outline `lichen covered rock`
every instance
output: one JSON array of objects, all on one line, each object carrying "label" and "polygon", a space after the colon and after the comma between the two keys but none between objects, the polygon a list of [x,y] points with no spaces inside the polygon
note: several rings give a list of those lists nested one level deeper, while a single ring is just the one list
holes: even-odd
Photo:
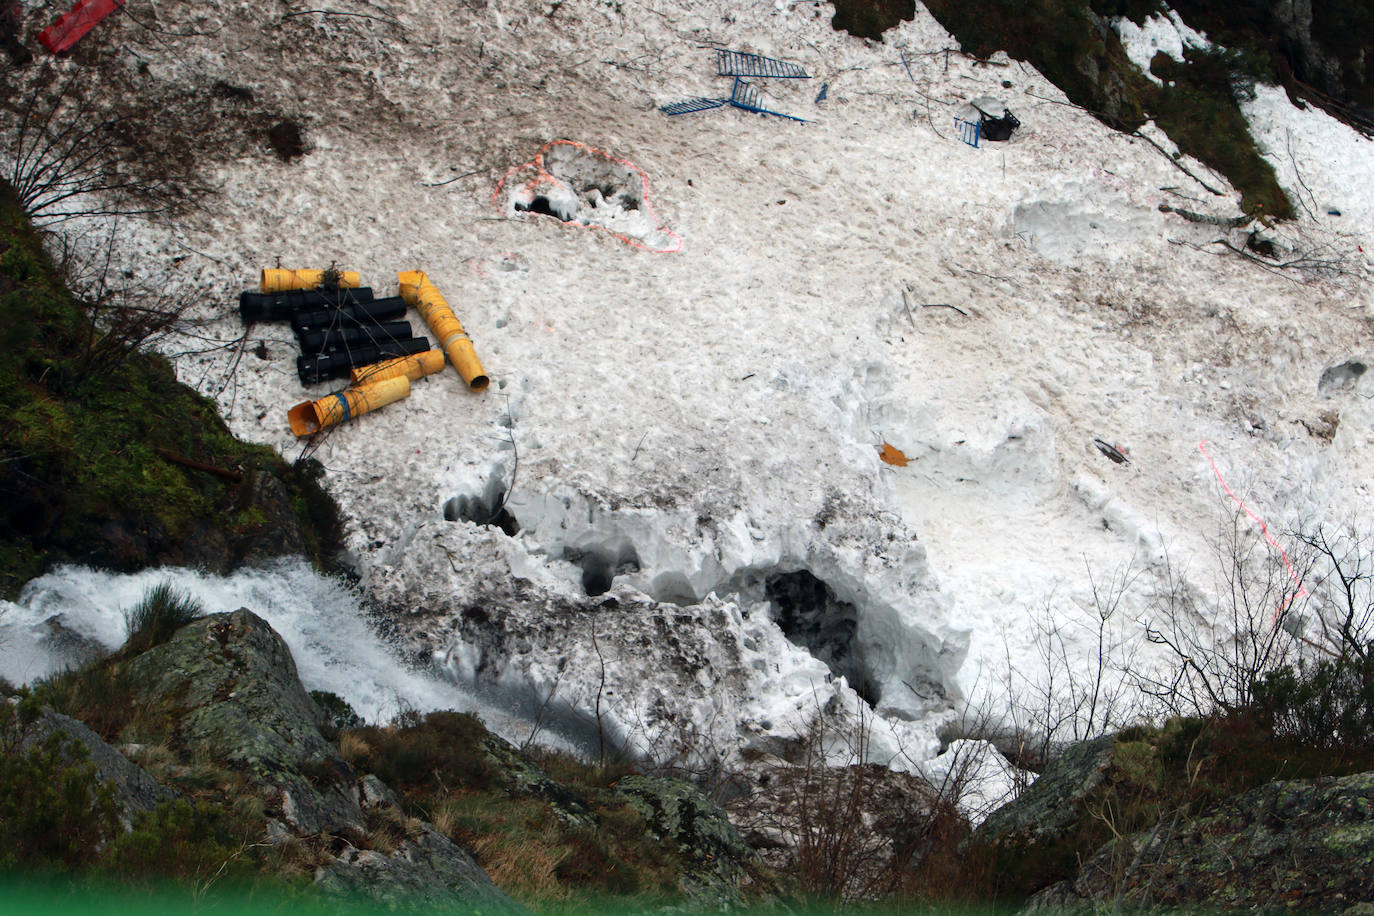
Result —
[{"label": "lichen covered rock", "polygon": [[1205,816],[1163,824],[1124,839],[1124,849],[1109,843],[1086,862],[1072,883],[1072,893],[1086,904],[1114,900],[1119,892],[1132,908],[1159,906],[1170,908],[1297,910],[1305,912],[1342,912],[1354,904],[1374,902],[1374,772],[1337,778],[1277,781],[1226,801]]},{"label": "lichen covered rock", "polygon": [[658,838],[676,843],[686,864],[681,887],[696,906],[734,906],[744,902],[744,890],[753,885],[762,865],[761,861],[730,821],[724,810],[686,781],[662,777],[630,776],[619,781],[614,788],[643,816],[650,831]]}]

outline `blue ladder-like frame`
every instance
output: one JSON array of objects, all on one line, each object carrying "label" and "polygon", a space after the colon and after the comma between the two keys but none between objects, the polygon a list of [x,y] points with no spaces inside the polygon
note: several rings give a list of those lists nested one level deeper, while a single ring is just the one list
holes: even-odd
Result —
[{"label": "blue ladder-like frame", "polygon": [[661,106],[659,110],[671,116],[680,115],[719,108],[726,104],[731,100],[720,98],[706,98],[702,97]]},{"label": "blue ladder-like frame", "polygon": [[763,108],[759,103],[760,96],[758,90],[751,85],[744,83],[742,79],[736,76],[729,102],[732,106],[748,112],[775,116],[805,123],[810,123],[805,119],[799,118]]},{"label": "blue ladder-like frame", "polygon": [[974,148],[978,148],[981,134],[981,121],[971,121],[954,116],[955,128],[959,135],[959,139]]},{"label": "blue ladder-like frame", "polygon": [[809,79],[810,77],[800,65],[773,59],[750,53],[717,49],[717,75],[738,77],[743,76],[794,79]]}]

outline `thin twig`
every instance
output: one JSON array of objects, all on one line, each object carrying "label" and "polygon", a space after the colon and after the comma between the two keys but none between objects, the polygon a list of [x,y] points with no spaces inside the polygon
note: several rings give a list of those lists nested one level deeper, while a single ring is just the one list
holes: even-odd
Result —
[{"label": "thin twig", "polygon": [[1200,185],[1206,190],[1216,196],[1226,196],[1223,192],[1209,185],[1183,165],[1154,140],[1137,130],[1129,135],[1141,139],[1148,143],[1161,153],[1171,164]]},{"label": "thin twig", "polygon": [[507,428],[509,440],[513,451],[513,464],[510,484],[506,489],[501,502],[483,524],[488,525],[495,521],[505,510],[517,480],[519,458],[518,453],[518,447],[513,433],[514,421],[510,411],[509,394],[506,398],[507,418]]},{"label": "thin twig", "polygon": [[921,308],[948,308],[953,310],[966,317],[969,317],[969,313],[958,307],[949,303],[930,303],[926,304],[922,304]]},{"label": "thin twig", "polygon": [[422,186],[429,187],[440,187],[457,181],[467,177],[481,174],[486,170],[480,169],[465,173],[443,181],[435,183],[422,183]]},{"label": "thin twig", "polygon": [[281,18],[284,19],[313,14],[362,18],[385,23],[400,28],[400,23],[396,20],[385,17],[374,16],[370,14],[322,9],[312,9],[310,10],[295,11],[283,14]]}]

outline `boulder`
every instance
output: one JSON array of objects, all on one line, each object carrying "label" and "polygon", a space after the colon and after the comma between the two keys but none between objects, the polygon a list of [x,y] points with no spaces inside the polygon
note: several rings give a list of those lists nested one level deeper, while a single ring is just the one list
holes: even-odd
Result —
[{"label": "boulder", "polygon": [[498,889],[470,855],[427,824],[421,823],[412,836],[402,841],[397,849],[389,855],[379,851],[350,848],[341,853],[335,861],[316,872],[316,885],[328,893],[350,899],[370,898],[388,909],[421,912],[504,914],[524,914],[528,913]]},{"label": "boulder", "polygon": [[1044,897],[1053,896],[1054,908],[1086,908],[1120,898],[1130,908],[1282,910],[1339,913],[1355,905],[1374,902],[1374,772],[1336,778],[1276,781],[1223,802],[1201,817],[1165,821],[1155,827],[1105,845],[1086,861],[1068,888],[1057,886],[1033,900],[1039,904],[1051,903]]},{"label": "boulder", "polygon": [[84,724],[68,716],[45,709],[26,731],[20,749],[41,745],[55,732],[60,733],[72,742],[84,747],[88,753],[87,761],[94,766],[96,779],[114,786],[115,797],[121,808],[120,820],[126,830],[130,829],[135,813],[152,811],[160,801],[175,799],[175,793],[158,783],[140,767],[133,763]]},{"label": "boulder", "polygon": [[676,842],[684,861],[682,888],[694,906],[715,908],[739,906],[744,902],[743,891],[754,883],[763,868],[761,860],[732,824],[724,810],[687,782],[677,779],[636,775],[621,779],[614,787],[644,819],[651,833],[659,839]]},{"label": "boulder", "polygon": [[141,654],[130,662],[129,676],[149,697],[172,697],[180,715],[175,742],[191,754],[203,754],[246,776],[267,804],[268,814],[280,817],[298,836],[325,832],[356,836],[365,833],[365,819],[352,788],[356,775],[321,733],[322,713],[301,684],[289,648],[268,623],[246,608],[202,618],[181,629],[172,639]]}]

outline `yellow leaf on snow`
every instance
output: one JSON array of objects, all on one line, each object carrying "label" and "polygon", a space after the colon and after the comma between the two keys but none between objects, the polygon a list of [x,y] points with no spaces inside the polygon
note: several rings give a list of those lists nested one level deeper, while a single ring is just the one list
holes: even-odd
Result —
[{"label": "yellow leaf on snow", "polygon": [[909,462],[907,456],[900,450],[885,441],[880,452],[880,457],[882,461],[895,466],[907,466]]}]

